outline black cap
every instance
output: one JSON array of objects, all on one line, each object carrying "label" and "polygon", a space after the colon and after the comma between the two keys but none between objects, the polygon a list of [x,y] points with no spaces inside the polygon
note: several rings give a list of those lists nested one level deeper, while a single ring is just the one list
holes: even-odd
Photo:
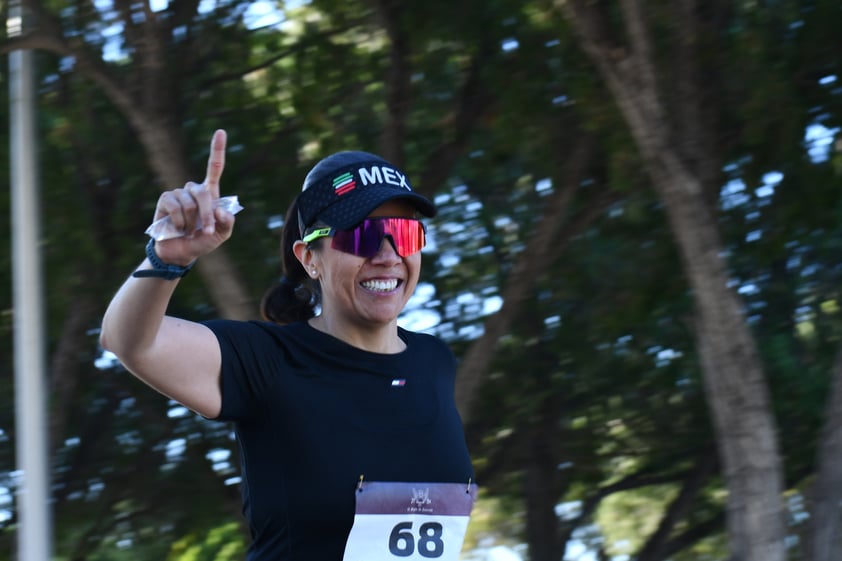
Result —
[{"label": "black cap", "polygon": [[[347,229],[361,223],[372,211],[389,200],[404,199],[413,205],[423,216],[434,217],[437,211],[435,205],[425,197],[413,191],[405,174],[387,161],[375,155],[364,152],[341,152],[326,158],[314,167],[305,181],[304,189],[298,198],[299,221],[302,229],[310,226],[318,219],[334,228]],[[332,162],[340,163],[335,168]],[[326,167],[330,170],[320,173]]]}]

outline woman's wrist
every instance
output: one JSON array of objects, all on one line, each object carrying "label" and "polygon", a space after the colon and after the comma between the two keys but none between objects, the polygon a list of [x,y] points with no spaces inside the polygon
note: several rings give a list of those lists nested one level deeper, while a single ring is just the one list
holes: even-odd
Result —
[{"label": "woman's wrist", "polygon": [[187,275],[195,263],[194,261],[185,266],[166,263],[160,259],[155,251],[155,239],[151,237],[146,246],[146,255],[147,259],[152,266],[152,269],[138,269],[131,275],[136,278],[161,278],[167,280],[176,280],[182,278]]}]

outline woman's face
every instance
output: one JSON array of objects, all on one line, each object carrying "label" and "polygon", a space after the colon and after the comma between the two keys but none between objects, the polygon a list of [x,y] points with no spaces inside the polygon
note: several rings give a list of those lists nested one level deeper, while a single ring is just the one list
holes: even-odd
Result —
[{"label": "woman's face", "polygon": [[[384,238],[378,253],[369,259],[333,249],[328,239],[324,239],[318,251],[312,252],[312,266],[316,268],[321,287],[321,297],[322,315],[328,318],[362,326],[372,326],[396,322],[397,317],[416,288],[420,272],[421,252],[405,257],[398,255],[388,239]],[[386,202],[371,213],[368,217],[415,217],[415,208],[408,203],[398,200]]]}]

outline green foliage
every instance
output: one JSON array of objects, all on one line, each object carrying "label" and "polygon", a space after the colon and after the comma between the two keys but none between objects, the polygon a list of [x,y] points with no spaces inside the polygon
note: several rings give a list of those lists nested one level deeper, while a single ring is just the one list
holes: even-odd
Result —
[{"label": "green foliage", "polygon": [[173,544],[170,553],[167,557],[167,561],[236,561],[244,557],[246,547],[243,540],[242,532],[237,523],[233,522],[211,529],[203,539],[193,535],[187,535]]},{"label": "green foliage", "polygon": [[[528,535],[526,487],[539,470],[548,502],[571,507],[555,521],[597,549],[606,542],[636,554],[693,467],[713,446],[694,335],[693,304],[669,225],[613,100],[554,6],[537,1],[382,3],[324,0],[277,6],[287,18],[283,26],[250,29],[243,20],[247,4],[228,0],[200,12],[196,1],[175,0],[159,13],[155,30],[167,44],[155,62],[165,69],[163,81],[154,83],[136,38],[152,25],[139,15],[112,38],[122,50],[114,52],[104,33],[121,18],[114,7],[49,2],[68,36],[85,42],[88,52],[114,54],[103,64],[117,85],[153,115],[165,115],[190,181],[201,178],[212,129],[227,128],[230,141],[222,192],[237,195],[245,207],[228,247],[255,300],[279,276],[278,223],[312,162],[331,151],[350,148],[382,151],[396,53],[409,76],[403,121],[407,136],[397,150],[412,178],[440,175],[439,183],[415,185],[436,197],[441,213],[432,221],[422,280],[431,291],[420,305],[432,330],[450,342],[459,357],[478,339],[556,192],[566,188],[564,170],[581,142],[596,146],[563,223],[583,226],[557,241],[561,255],[545,257],[531,292],[500,343],[469,424],[469,437],[483,493],[467,544],[481,546],[488,537],[512,544]],[[200,419],[147,389],[118,367],[96,368],[98,319],[113,291],[142,256],[143,234],[162,184],[128,117],[84,70],[65,57],[38,52],[38,104],[48,345],[55,372],[53,409],[70,411],[53,437],[57,559],[200,561],[242,559],[246,542],[240,522],[235,445],[227,427]],[[710,205],[719,218],[733,285],[739,289],[767,369],[791,489],[800,490],[811,473],[832,360],[840,344],[841,157],[837,139],[842,120],[839,48],[842,10],[832,1],[789,1],[699,9],[698,69],[703,76],[704,136],[715,149]],[[671,2],[648,3],[666,102],[682,150],[698,130],[683,126],[680,60]],[[13,490],[12,307],[10,277],[3,275],[0,285],[0,387],[7,400],[0,412],[0,473],[5,486]],[[721,514],[723,488],[715,472],[700,489],[676,532],[699,526]],[[182,282],[170,313],[194,319],[214,317],[217,310],[197,275]],[[716,526],[672,558],[677,561],[724,558],[723,526]],[[601,491],[637,475],[659,480],[606,498],[596,514],[577,511]],[[812,124],[832,133],[825,160],[812,158],[804,132]],[[0,180],[0,232],[10,233],[8,172]],[[615,2],[602,3],[612,30],[622,30],[622,15]],[[0,521],[2,550],[10,552],[15,520]],[[12,270],[9,245],[0,247],[0,268]],[[7,88],[0,88],[0,112],[7,116]],[[402,53],[390,51],[397,36]],[[622,48],[622,33],[611,37]]]}]

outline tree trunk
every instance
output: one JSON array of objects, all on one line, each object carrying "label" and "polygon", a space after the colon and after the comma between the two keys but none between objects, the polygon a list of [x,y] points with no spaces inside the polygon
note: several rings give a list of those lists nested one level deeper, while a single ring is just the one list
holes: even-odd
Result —
[{"label": "tree trunk", "polygon": [[50,390],[52,404],[49,423],[50,447],[52,453],[67,435],[66,425],[68,420],[73,413],[72,406],[76,397],[80,381],[79,362],[78,357],[88,350],[90,343],[89,328],[101,311],[87,294],[72,300],[58,339],[58,343],[50,361]]},{"label": "tree trunk", "polygon": [[[768,389],[754,340],[742,314],[742,304],[734,291],[728,288],[728,273],[721,255],[725,252],[715,222],[709,214],[698,190],[694,193],[679,193],[683,186],[694,184],[694,179],[684,174],[655,173],[655,186],[663,200],[684,262],[684,269],[695,296],[696,336],[708,404],[711,412],[728,494],[727,521],[733,558],[742,561],[783,561],[785,554],[783,542],[785,532],[780,498],[783,490],[782,469],[777,442],[777,431],[771,408]],[[648,166],[664,168],[660,159],[668,156],[661,153],[648,162]]]},{"label": "tree trunk", "polygon": [[548,404],[542,407],[535,424],[527,429],[528,440],[529,444],[526,449],[524,472],[524,491],[526,507],[526,525],[525,529],[530,561],[557,561],[563,557],[565,545],[561,541],[559,519],[555,509],[559,499],[557,479],[560,475],[554,460],[557,444],[551,436],[557,434],[554,428],[557,412]]},{"label": "tree trunk", "polygon": [[838,561],[842,556],[842,536],[840,536],[840,520],[842,513],[840,506],[842,502],[842,350],[836,358],[833,370],[832,390],[828,399],[824,424],[821,436],[817,461],[817,476],[811,492],[812,498],[810,526],[809,561]]},{"label": "tree trunk", "polygon": [[[732,559],[742,561],[783,561],[785,557],[784,539],[785,533],[781,501],[783,485],[775,422],[772,414],[769,395],[755,342],[742,313],[742,305],[735,291],[728,287],[728,274],[717,223],[705,202],[701,179],[689,170],[671,143],[670,125],[658,93],[655,64],[639,0],[623,0],[622,5],[630,47],[620,54],[603,41],[602,23],[589,4],[577,0],[564,3],[563,9],[580,39],[580,44],[596,65],[611,91],[629,128],[656,190],[663,203],[682,258],[684,271],[695,298],[696,336],[707,399],[711,412],[727,491],[727,523]],[[704,161],[706,154],[698,154],[694,161]]]},{"label": "tree trunk", "polygon": [[557,498],[554,494],[548,492],[546,485],[553,479],[552,467],[542,463],[541,458],[533,458],[525,471],[526,537],[530,561],[557,561],[562,558],[563,551],[558,546],[559,541],[558,520],[555,510]]},{"label": "tree trunk", "polygon": [[378,0],[375,4],[381,24],[389,39],[389,61],[388,72],[384,79],[385,85],[386,119],[381,136],[380,151],[385,158],[400,168],[404,168],[406,163],[404,148],[406,138],[407,120],[412,103],[411,68],[409,53],[409,35],[400,25],[400,3],[387,0]]}]

